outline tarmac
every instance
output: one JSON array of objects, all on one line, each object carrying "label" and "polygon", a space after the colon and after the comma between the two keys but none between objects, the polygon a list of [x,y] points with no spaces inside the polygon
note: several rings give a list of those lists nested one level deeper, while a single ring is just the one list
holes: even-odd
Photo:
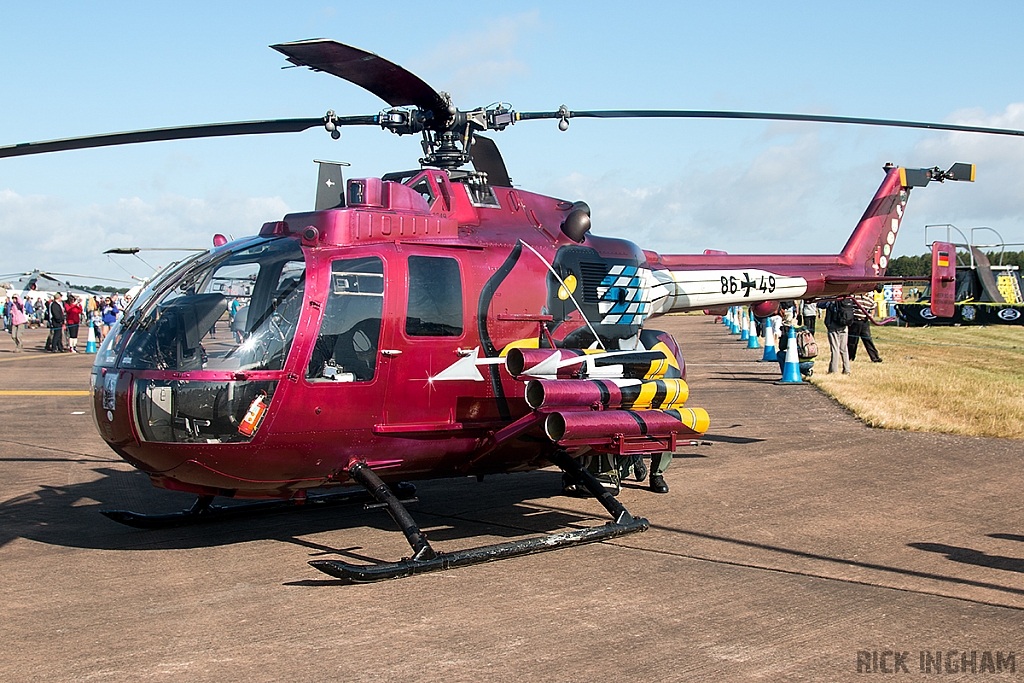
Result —
[{"label": "tarmac", "polygon": [[[618,497],[633,514],[651,520],[651,530],[612,541],[376,584],[347,586],[309,567],[308,559],[352,556],[394,561],[410,551],[386,512],[352,507],[298,512],[160,531],[125,528],[97,514],[101,507],[170,512],[191,505],[191,497],[158,489],[109,450],[95,432],[87,392],[92,356],[42,354],[43,332],[29,331],[26,353],[14,354],[10,336],[0,335],[0,676],[1,681],[689,681],[845,681],[876,672],[919,678],[941,666],[943,680],[1024,679],[1024,526],[1021,503],[1023,443],[1016,441],[870,429],[812,386],[775,386],[780,371],[708,317],[681,316],[652,321],[677,335],[687,360],[690,401],[711,413],[710,445],[681,449],[666,476],[672,492],[661,496],[630,482]],[[437,550],[451,550],[605,522],[607,516],[594,500],[559,496],[559,472],[544,470],[525,474],[416,483],[420,502],[410,508]]]}]

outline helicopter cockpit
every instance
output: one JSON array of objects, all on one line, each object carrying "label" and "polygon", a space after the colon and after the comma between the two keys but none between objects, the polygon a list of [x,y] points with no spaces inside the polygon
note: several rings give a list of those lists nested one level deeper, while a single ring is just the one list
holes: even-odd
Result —
[{"label": "helicopter cockpit", "polygon": [[139,302],[122,325],[127,336],[118,366],[125,369],[177,371],[222,370],[246,371],[281,370],[295,334],[305,281],[305,261],[299,243],[293,239],[265,239],[241,245],[237,250],[210,252],[207,258],[200,258],[148,301]]},{"label": "helicopter cockpit", "polygon": [[[253,434],[239,429],[246,414],[258,399],[269,403],[277,383],[274,371],[282,371],[298,327],[305,286],[306,262],[298,240],[287,238],[259,238],[240,242],[232,247],[210,251],[167,275],[129,309],[119,327],[107,337],[97,356],[97,368],[131,370],[135,378],[134,397],[135,418],[141,435],[147,441],[194,442],[247,441]],[[114,407],[113,386],[101,388],[105,409]],[[99,373],[97,382],[113,382],[118,373]],[[248,373],[262,373],[250,379]]]}]

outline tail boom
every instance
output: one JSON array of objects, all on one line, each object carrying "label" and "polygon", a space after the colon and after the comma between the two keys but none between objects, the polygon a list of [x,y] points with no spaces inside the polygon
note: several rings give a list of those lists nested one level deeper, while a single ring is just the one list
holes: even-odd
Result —
[{"label": "tail boom", "polygon": [[885,273],[903,217],[911,187],[926,185],[931,180],[966,179],[938,169],[907,169],[886,164],[886,175],[842,251],[833,255],[735,255],[709,250],[699,255],[661,255],[647,250],[651,295],[651,315],[777,300],[845,295],[866,291],[887,280]]}]

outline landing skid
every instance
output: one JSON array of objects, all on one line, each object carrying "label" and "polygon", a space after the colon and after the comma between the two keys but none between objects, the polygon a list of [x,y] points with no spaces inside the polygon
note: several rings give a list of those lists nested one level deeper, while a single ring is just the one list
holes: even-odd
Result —
[{"label": "landing skid", "polygon": [[[304,499],[274,500],[228,505],[213,505],[214,496],[200,496],[189,509],[171,513],[148,514],[125,510],[100,510],[101,514],[116,522],[140,529],[166,529],[216,521],[292,511],[320,509],[337,505],[365,502],[372,500],[370,493],[360,488],[330,493],[310,495]],[[404,498],[411,498],[416,492],[415,486],[406,482],[401,482],[395,486],[396,493]]]},{"label": "landing skid", "polygon": [[313,567],[334,577],[357,583],[366,583],[449,569],[606,540],[627,534],[646,530],[650,526],[646,519],[633,517],[601,484],[593,475],[561,450],[550,458],[571,478],[587,488],[612,515],[613,521],[600,526],[446,553],[440,553],[433,550],[405,507],[368,466],[358,463],[348,471],[392,516],[402,529],[413,551],[413,556],[396,562],[367,565],[357,565],[338,560],[315,560],[308,563]]}]

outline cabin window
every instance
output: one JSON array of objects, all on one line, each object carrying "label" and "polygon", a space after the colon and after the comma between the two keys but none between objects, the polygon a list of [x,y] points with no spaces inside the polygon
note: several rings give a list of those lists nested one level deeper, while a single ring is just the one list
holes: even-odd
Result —
[{"label": "cabin window", "polygon": [[307,378],[311,381],[340,382],[358,382],[371,381],[374,377],[377,363],[383,304],[384,281],[382,260],[376,256],[352,259],[340,259],[332,262],[330,284],[319,334],[307,368]]},{"label": "cabin window", "polygon": [[452,258],[443,257],[409,256],[409,296],[406,323],[406,334],[415,337],[457,337],[463,334],[463,311],[461,278],[458,261]]}]

